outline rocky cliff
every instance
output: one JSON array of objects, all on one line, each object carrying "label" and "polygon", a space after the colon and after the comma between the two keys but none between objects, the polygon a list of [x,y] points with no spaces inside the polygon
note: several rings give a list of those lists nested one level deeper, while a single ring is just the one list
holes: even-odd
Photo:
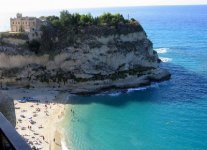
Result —
[{"label": "rocky cliff", "polygon": [[112,28],[108,27],[102,28],[86,28],[80,31],[74,36],[75,44],[62,48],[52,55],[46,54],[40,56],[29,52],[18,50],[18,52],[14,50],[16,48],[8,48],[7,46],[8,51],[5,50],[5,46],[0,48],[1,52],[0,57],[0,74],[1,78],[0,81],[3,87],[13,85],[18,86],[35,87],[44,86],[69,90],[74,93],[82,93],[80,94],[99,92],[103,90],[128,88],[148,85],[152,82],[165,80],[170,78],[170,73],[166,70],[159,68],[159,59],[156,51],[153,50],[153,43],[148,39],[144,30],[137,30],[133,26],[129,26],[126,28]]}]

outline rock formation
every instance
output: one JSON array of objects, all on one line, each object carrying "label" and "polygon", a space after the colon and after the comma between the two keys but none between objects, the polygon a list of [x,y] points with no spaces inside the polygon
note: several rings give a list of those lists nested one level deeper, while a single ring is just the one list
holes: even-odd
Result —
[{"label": "rock formation", "polygon": [[11,124],[15,127],[16,123],[16,120],[15,111],[13,99],[9,97],[1,92],[0,93],[0,112],[9,120]]},{"label": "rock formation", "polygon": [[103,90],[128,88],[148,85],[152,82],[166,80],[170,78],[170,73],[166,70],[159,68],[159,59],[156,51],[153,50],[153,44],[148,38],[144,30],[136,30],[136,27],[130,26],[126,26],[124,27],[108,27],[100,28],[96,27],[92,28],[86,26],[84,30],[80,30],[78,34],[74,36],[75,41],[73,45],[67,46],[61,49],[54,55],[52,57],[47,54],[40,56],[30,53],[21,54],[19,53],[10,54],[1,53],[0,66],[0,73],[1,77],[0,81],[4,87],[4,85],[14,85],[31,87],[46,86],[65,89],[65,90],[69,90],[74,93],[88,93],[99,92]]}]

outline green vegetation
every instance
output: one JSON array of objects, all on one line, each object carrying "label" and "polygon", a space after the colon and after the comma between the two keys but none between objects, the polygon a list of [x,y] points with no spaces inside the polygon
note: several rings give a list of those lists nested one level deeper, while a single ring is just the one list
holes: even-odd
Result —
[{"label": "green vegetation", "polygon": [[90,13],[88,14],[81,14],[75,13],[73,14],[69,13],[67,10],[65,11],[60,12],[60,17],[54,16],[50,16],[46,17],[46,20],[50,22],[53,26],[59,28],[64,27],[62,28],[69,26],[86,25],[110,25],[114,26],[120,24],[124,24],[132,22],[136,22],[136,20],[132,18],[131,20],[124,19],[124,18],[121,14],[117,14],[105,13],[102,15],[97,17],[93,17]]},{"label": "green vegetation", "polygon": [[[121,14],[117,14],[105,13],[102,15],[94,17],[90,14],[81,14],[75,13],[72,14],[67,11],[68,10],[60,12],[60,17],[54,16],[40,17],[45,20],[46,20],[47,24],[41,27],[42,35],[41,39],[39,44],[40,44],[39,49],[33,50],[34,45],[30,46],[33,43],[29,43],[31,50],[37,53],[45,52],[50,53],[50,52],[54,53],[56,50],[64,48],[68,46],[72,46],[76,47],[80,46],[80,42],[82,42],[86,39],[91,35],[100,36],[105,36],[113,34],[125,34],[136,31],[143,31],[143,29],[139,23],[133,18],[129,20],[124,18]],[[101,46],[97,44],[96,45],[92,44],[91,47]],[[39,46],[34,46],[36,48]],[[36,42],[35,45],[38,45]]]},{"label": "green vegetation", "polygon": [[31,40],[33,41],[27,41],[28,46],[30,50],[34,52],[36,54],[40,53],[39,52],[40,46],[40,42],[36,40]]}]

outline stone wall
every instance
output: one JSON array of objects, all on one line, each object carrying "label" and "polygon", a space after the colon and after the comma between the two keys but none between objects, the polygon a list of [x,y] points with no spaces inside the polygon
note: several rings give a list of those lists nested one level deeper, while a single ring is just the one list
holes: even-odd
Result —
[{"label": "stone wall", "polygon": [[13,99],[9,97],[1,92],[0,93],[0,112],[9,120],[11,124],[15,127],[16,123],[16,118],[14,104]]},{"label": "stone wall", "polygon": [[11,18],[10,20],[11,32],[28,32],[35,31],[40,29],[42,23],[40,19],[33,17],[22,17],[22,15],[17,14],[17,18]]}]

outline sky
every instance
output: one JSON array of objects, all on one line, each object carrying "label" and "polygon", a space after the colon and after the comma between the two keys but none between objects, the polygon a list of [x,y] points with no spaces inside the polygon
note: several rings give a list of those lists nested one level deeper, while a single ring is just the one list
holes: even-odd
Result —
[{"label": "sky", "polygon": [[[166,5],[197,5],[206,4],[207,6],[207,0],[0,0],[0,32],[9,30],[9,18],[11,17],[15,17],[17,12],[19,12],[25,14],[29,16],[39,16],[46,15],[44,16],[51,15],[57,15],[60,10],[72,9],[79,8],[89,8],[110,7],[117,7],[138,6],[145,6]],[[43,14],[43,12],[51,12],[51,10],[54,14]],[[55,9],[57,11],[55,14]]]},{"label": "sky", "polygon": [[29,11],[37,11],[46,10],[57,9],[78,8],[87,8],[108,7],[113,7],[130,6],[134,6],[163,5],[192,5],[207,4],[207,0],[0,0],[0,14],[1,16],[3,12],[15,12],[20,11],[18,12]]}]

